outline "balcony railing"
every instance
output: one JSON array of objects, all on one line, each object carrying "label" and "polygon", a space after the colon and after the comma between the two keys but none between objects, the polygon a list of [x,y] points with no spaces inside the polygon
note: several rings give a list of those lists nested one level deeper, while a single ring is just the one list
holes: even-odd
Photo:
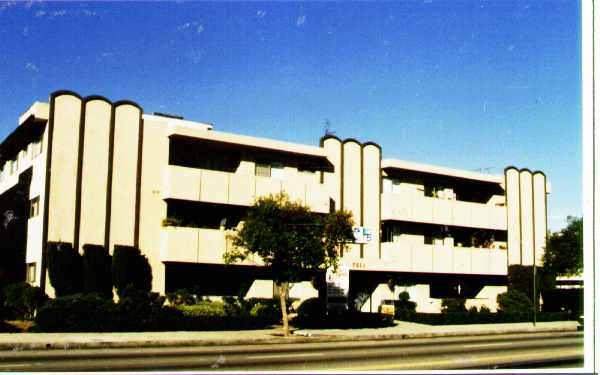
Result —
[{"label": "balcony railing", "polygon": [[[416,244],[408,242],[391,242],[381,244],[382,259],[375,259],[366,254],[365,258],[359,258],[359,250],[358,245],[351,245],[345,252],[342,260],[350,265],[357,264],[363,269],[377,271],[440,273],[493,275],[507,275],[507,254],[505,250],[458,247],[435,245]],[[207,263],[218,264],[224,264],[223,257],[224,252],[232,246],[230,235],[234,232],[226,230],[183,227],[164,227],[161,231],[160,258],[163,262]],[[238,264],[249,265],[264,265],[260,257],[254,256]]]},{"label": "balcony railing", "polygon": [[[234,231],[214,229],[183,227],[164,227],[161,232],[160,257],[161,261],[166,262],[206,263],[219,264],[224,264],[223,256],[226,250],[231,248],[233,242],[229,237]],[[263,265],[262,260],[258,257],[252,257],[238,264],[246,265]]]},{"label": "balcony railing", "polygon": [[165,171],[163,178],[162,198],[168,198],[246,206],[252,205],[256,197],[265,196],[282,192],[286,192],[292,201],[298,200],[307,205],[315,212],[325,213],[329,211],[329,197],[324,185],[309,182],[299,177],[282,180],[278,179],[251,175],[244,175],[231,173],[174,166],[169,166]]},{"label": "balcony railing", "polygon": [[453,200],[448,200],[429,197],[417,197],[394,193],[382,193],[382,220],[397,220],[445,225],[500,230],[507,230],[505,207],[478,203]]},{"label": "balcony railing", "polygon": [[505,250],[464,247],[455,247],[439,245],[416,244],[405,242],[381,243],[382,263],[394,270],[408,272],[443,273],[466,274],[497,275],[507,275],[507,254]]}]

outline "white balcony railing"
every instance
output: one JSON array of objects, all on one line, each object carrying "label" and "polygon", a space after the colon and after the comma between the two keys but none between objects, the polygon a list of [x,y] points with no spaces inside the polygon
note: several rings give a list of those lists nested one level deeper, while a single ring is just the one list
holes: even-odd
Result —
[{"label": "white balcony railing", "polygon": [[393,193],[382,193],[382,220],[397,220],[445,225],[501,230],[507,230],[505,207],[478,203],[453,200],[447,200],[429,197],[422,197]]},{"label": "white balcony railing", "polygon": [[252,205],[256,197],[265,196],[285,191],[293,202],[298,200],[307,205],[314,211],[324,213],[329,212],[329,196],[324,185],[309,182],[300,178],[292,178],[284,180],[250,175],[245,175],[216,171],[173,166],[169,166],[165,171],[163,178],[162,199],[171,198],[206,202],[248,206]]},{"label": "white balcony railing", "polygon": [[[164,227],[161,231],[160,258],[163,262],[207,263],[218,264],[224,264],[223,256],[226,250],[232,247],[232,242],[229,236],[234,232],[226,230],[184,227]],[[252,257],[238,264],[251,265],[262,265],[263,263],[259,257]]]},{"label": "white balcony railing", "polygon": [[381,259],[366,263],[368,268],[379,268],[386,270],[409,272],[440,273],[469,274],[492,275],[507,275],[507,254],[506,250],[436,245],[418,244],[407,242],[390,242],[381,244]]}]

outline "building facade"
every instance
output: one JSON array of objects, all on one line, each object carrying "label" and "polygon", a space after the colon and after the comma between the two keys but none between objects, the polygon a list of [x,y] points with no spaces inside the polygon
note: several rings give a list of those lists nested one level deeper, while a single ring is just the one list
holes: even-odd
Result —
[{"label": "building facade", "polygon": [[[13,266],[5,266],[0,277],[21,278],[52,292],[43,255],[49,241],[68,242],[81,251],[84,244],[104,245],[111,254],[115,245],[138,246],[152,266],[154,291],[164,293],[182,288],[195,288],[207,295],[238,294],[241,287],[248,295],[268,297],[274,290],[260,259],[249,259],[238,265],[224,265],[222,255],[231,243],[228,235],[237,227],[256,197],[282,192],[323,214],[341,208],[351,211],[356,224],[366,236],[347,248],[340,259],[350,272],[349,300],[357,309],[376,311],[381,299],[393,299],[404,290],[418,303],[418,311],[439,311],[441,298],[457,296],[467,298],[470,305],[486,305],[495,311],[497,294],[506,290],[508,265],[541,263],[547,227],[547,197],[550,187],[543,172],[509,167],[499,176],[382,158],[382,148],[376,143],[326,136],[321,139],[318,147],[215,131],[211,124],[192,122],[176,116],[146,113],[133,101],[112,101],[100,96],[82,97],[68,90],[51,93],[48,103],[35,102],[19,119],[19,126],[0,145],[0,201],[3,224],[0,233],[13,244],[6,252]],[[301,298],[317,296],[309,281],[293,285],[290,296]]]}]

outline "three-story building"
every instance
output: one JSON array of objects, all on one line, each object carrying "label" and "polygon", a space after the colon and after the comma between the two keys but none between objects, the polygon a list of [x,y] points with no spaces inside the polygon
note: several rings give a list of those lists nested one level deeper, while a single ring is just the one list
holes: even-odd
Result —
[{"label": "three-story building", "polygon": [[[81,251],[84,244],[104,245],[111,254],[115,245],[137,246],[147,256],[153,271],[153,290],[163,293],[183,288],[195,288],[207,295],[237,294],[242,287],[249,295],[270,297],[274,290],[260,259],[249,259],[238,265],[224,265],[222,255],[231,243],[229,238],[256,197],[283,192],[321,214],[342,208],[352,212],[355,223],[367,235],[345,250],[340,260],[350,271],[349,300],[358,308],[375,311],[381,299],[393,299],[405,289],[418,304],[418,311],[438,311],[441,298],[459,296],[468,299],[470,305],[486,305],[495,311],[496,295],[506,290],[508,264],[538,265],[543,254],[547,224],[546,202],[549,185],[543,173],[509,167],[499,176],[382,158],[382,148],[375,143],[324,136],[318,147],[215,131],[211,124],[188,121],[176,116],[143,113],[142,107],[131,101],[112,101],[100,96],[82,97],[68,90],[51,93],[49,103],[35,102],[19,119],[19,125],[0,145],[0,203],[3,215],[0,236],[12,245],[5,248],[7,263],[0,271],[0,276],[13,280],[24,279],[52,293],[43,256],[49,241],[68,242]],[[306,298],[318,294],[309,282],[297,283],[290,292],[293,297]]]}]

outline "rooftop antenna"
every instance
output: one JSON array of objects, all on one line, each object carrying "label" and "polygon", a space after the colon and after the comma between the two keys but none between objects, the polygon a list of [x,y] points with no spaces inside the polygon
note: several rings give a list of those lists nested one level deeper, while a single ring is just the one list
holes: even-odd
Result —
[{"label": "rooftop antenna", "polygon": [[335,135],[335,131],[331,131],[331,123],[329,119],[325,119],[324,122],[324,130],[325,136],[328,136]]}]

